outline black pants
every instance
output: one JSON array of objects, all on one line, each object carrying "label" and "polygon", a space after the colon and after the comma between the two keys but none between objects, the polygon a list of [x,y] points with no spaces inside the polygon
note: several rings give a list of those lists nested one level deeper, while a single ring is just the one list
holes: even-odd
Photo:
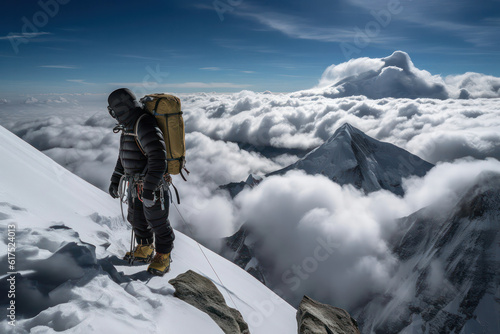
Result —
[{"label": "black pants", "polygon": [[[164,209],[162,210],[160,198],[157,200],[153,207],[147,208],[143,204],[138,198],[135,198],[129,202],[128,213],[127,219],[131,224],[134,230],[136,237],[136,242],[139,244],[151,244],[154,238],[156,251],[159,253],[168,253],[172,250],[175,237],[173,230],[168,219],[169,209],[169,202],[168,193],[165,191],[165,202]],[[158,193],[156,198],[159,198]]]}]

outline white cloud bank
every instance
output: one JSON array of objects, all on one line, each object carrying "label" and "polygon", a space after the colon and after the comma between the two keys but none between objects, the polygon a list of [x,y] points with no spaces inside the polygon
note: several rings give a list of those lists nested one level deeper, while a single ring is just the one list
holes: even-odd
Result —
[{"label": "white cloud bank", "polygon": [[[500,118],[498,114],[499,98],[457,99],[400,99],[392,98],[372,99],[362,96],[353,96],[333,99],[328,97],[318,88],[318,94],[312,90],[286,94],[259,93],[247,91],[231,94],[181,94],[188,135],[188,165],[201,173],[217,175],[225,173],[224,182],[245,180],[249,173],[261,175],[294,162],[299,154],[318,146],[328,139],[340,125],[347,122],[375,138],[395,144],[432,163],[452,160],[469,156],[481,159],[488,157],[500,158]],[[3,125],[71,170],[101,188],[106,190],[118,145],[118,136],[110,133],[114,123],[105,110],[107,94],[99,95],[27,96],[23,98],[24,103],[8,100],[2,101],[0,112]],[[327,69],[320,82],[328,90],[328,83],[350,76],[359,76],[391,62],[407,68],[422,82],[440,83],[439,79],[415,68],[404,53],[395,53],[390,60],[361,58]],[[455,86],[474,87],[479,91],[498,79],[469,73],[454,77]],[[250,153],[240,148],[251,148],[267,156],[257,153]]]},{"label": "white cloud bank", "polygon": [[190,94],[182,96],[186,113],[185,117],[188,131],[200,132],[213,139],[229,141],[249,146],[309,150],[321,144],[331,136],[338,127],[347,122],[375,138],[395,144],[432,163],[470,156],[477,158],[494,157],[500,160],[500,117],[498,117],[499,98],[466,100],[452,99],[443,100],[435,99],[403,99],[387,98],[374,100],[359,96],[332,99],[324,96],[298,93],[283,94],[258,93],[247,91],[234,94]]},{"label": "white cloud bank", "polygon": [[256,188],[245,190],[234,199],[239,209],[235,215],[239,221],[246,221],[261,238],[261,242],[256,249],[258,258],[269,270],[270,285],[295,306],[304,294],[340,307],[351,309],[361,305],[374,293],[385,293],[398,262],[388,247],[388,238],[397,227],[395,220],[410,214],[426,206],[433,205],[441,214],[446,215],[470,187],[474,185],[479,174],[485,171],[500,173],[500,161],[493,159],[481,161],[467,159],[451,163],[441,163],[422,178],[413,178],[405,181],[406,194],[404,199],[384,190],[365,195],[349,185],[343,187],[322,176],[313,176],[294,171],[282,176],[273,176],[266,179]]},{"label": "white cloud bank", "polygon": [[427,71],[416,68],[407,53],[400,51],[396,51],[391,56],[383,58],[362,58],[352,59],[345,63],[330,66],[324,72],[316,88],[298,93],[301,94],[322,95],[332,98],[361,95],[374,99],[391,97],[400,98],[435,98],[439,99],[456,98],[466,99],[471,98],[487,98],[500,97],[500,78],[472,72],[460,75],[451,75],[444,78],[438,75],[432,75]]}]

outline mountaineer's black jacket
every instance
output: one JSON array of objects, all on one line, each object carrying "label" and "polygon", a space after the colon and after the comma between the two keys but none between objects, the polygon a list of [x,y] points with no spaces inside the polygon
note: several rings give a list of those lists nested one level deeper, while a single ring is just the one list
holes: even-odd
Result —
[{"label": "mountaineer's black jacket", "polygon": [[[110,182],[118,183],[123,174],[130,175],[139,174],[145,172],[143,198],[153,199],[153,192],[159,185],[167,168],[166,161],[166,150],[162,133],[158,126],[155,118],[139,107],[134,97],[133,101],[127,100],[133,97],[127,97],[127,91],[116,100],[110,98],[109,105],[115,112],[117,121],[126,129],[121,134],[119,156]],[[125,134],[126,133],[134,134],[134,126],[139,118],[142,114],[146,115],[141,118],[137,128],[137,137],[144,151],[144,155],[137,144],[134,136]]]}]

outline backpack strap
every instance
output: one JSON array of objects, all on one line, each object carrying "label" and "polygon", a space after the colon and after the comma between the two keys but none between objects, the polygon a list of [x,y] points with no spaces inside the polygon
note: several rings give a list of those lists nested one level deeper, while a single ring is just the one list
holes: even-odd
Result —
[{"label": "backpack strap", "polygon": [[146,154],[138,138],[138,127],[140,120],[147,114],[142,114],[138,119],[135,124],[134,127],[134,131],[133,133],[129,132],[126,132],[124,129],[123,134],[126,135],[133,136],[135,139],[136,143],[138,146],[141,152],[145,157],[146,155]]},{"label": "backpack strap", "polygon": [[176,187],[173,183],[173,182],[172,178],[170,174],[166,173],[163,177],[164,179],[164,183],[167,188],[171,202],[173,203],[173,200],[170,188],[170,184],[173,187],[176,195],[178,205],[179,204],[181,204],[180,197],[179,193]]},{"label": "backpack strap", "polygon": [[162,100],[161,96],[160,98],[158,98],[155,104],[155,106],[153,110],[152,111],[154,116],[155,114],[155,117],[158,113],[156,111],[161,100]]}]

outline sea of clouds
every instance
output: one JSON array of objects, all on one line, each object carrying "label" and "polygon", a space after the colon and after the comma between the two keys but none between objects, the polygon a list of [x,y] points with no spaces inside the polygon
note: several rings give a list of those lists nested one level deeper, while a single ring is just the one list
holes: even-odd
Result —
[{"label": "sea of clouds", "polygon": [[[500,171],[500,126],[498,88],[499,79],[471,73],[442,79],[415,68],[405,53],[397,53],[385,59],[360,59],[327,68],[315,89],[291,93],[280,93],[243,91],[231,94],[204,93],[180,94],[186,123],[187,165],[191,172],[188,183],[175,176],[174,181],[181,195],[179,211],[171,209],[173,226],[217,250],[219,238],[233,234],[244,222],[254,226],[264,237],[258,255],[273,265],[269,284],[295,306],[303,294],[343,307],[354,307],[374,293],[383,292],[397,262],[387,246],[387,238],[395,227],[395,220],[433,203],[439,203],[445,211],[452,207],[479,173],[486,170]],[[85,180],[106,191],[118,155],[119,135],[111,132],[115,123],[106,110],[106,95],[66,95],[26,96],[19,100],[1,100],[0,105],[0,124]],[[217,186],[243,180],[250,174],[263,175],[287,166],[326,140],[346,121],[376,139],[392,143],[437,165],[426,177],[405,181],[405,198],[381,190],[367,195],[349,186],[342,187],[324,177],[307,175],[297,172],[267,178],[256,188],[244,191],[233,200]],[[394,92],[381,96],[364,91],[374,80],[379,83],[399,81],[412,85],[393,86]],[[416,89],[414,98],[397,98],[403,91],[411,88],[414,82]],[[368,95],[343,96],[347,90]],[[468,99],[457,99],[462,92],[467,89]],[[426,94],[442,94],[431,99]]]},{"label": "sea of clouds", "polygon": [[256,250],[256,255],[268,270],[269,285],[294,306],[298,305],[302,296],[306,294],[324,302],[351,310],[361,306],[375,293],[391,295],[396,292],[387,289],[398,263],[388,246],[388,239],[397,228],[396,219],[409,215],[424,207],[433,205],[436,216],[449,215],[468,189],[473,186],[482,172],[489,171],[500,172],[500,161],[489,158],[485,160],[463,159],[450,163],[440,163],[423,178],[410,178],[404,182],[405,196],[400,197],[384,190],[366,195],[350,185],[342,187],[322,176],[313,176],[294,171],[282,176],[273,176],[266,179],[255,189],[242,191],[235,199],[238,209],[237,216],[239,220],[246,221],[259,236],[260,243]]}]

